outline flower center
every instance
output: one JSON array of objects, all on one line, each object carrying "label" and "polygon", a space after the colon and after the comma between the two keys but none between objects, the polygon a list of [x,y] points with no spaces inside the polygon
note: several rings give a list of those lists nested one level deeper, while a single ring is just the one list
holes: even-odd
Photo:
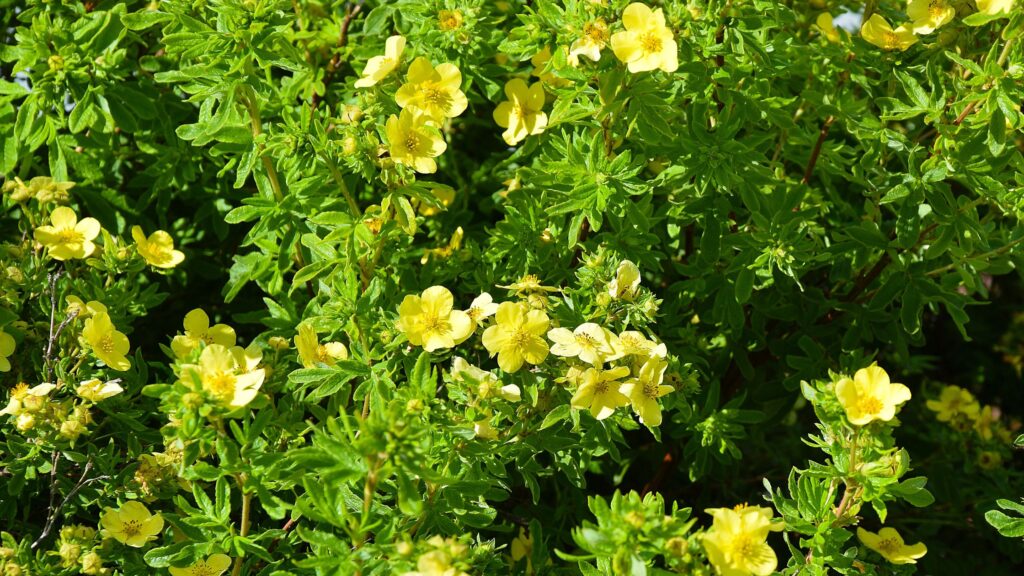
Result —
[{"label": "flower center", "polygon": [[518,327],[513,333],[510,339],[512,344],[515,348],[522,349],[526,348],[533,336],[533,335],[522,327]]},{"label": "flower center", "polygon": [[946,6],[944,2],[940,0],[931,0],[929,3],[929,14],[933,19],[937,19],[941,17],[946,10]]},{"label": "flower center", "polygon": [[884,42],[887,49],[895,49],[899,47],[900,41],[898,35],[894,31],[890,31],[885,33]]},{"label": "flower center", "polygon": [[442,318],[434,314],[424,314],[422,319],[424,330],[425,332],[429,332],[443,334],[451,331],[450,323],[447,318]]},{"label": "flower center", "polygon": [[423,92],[423,99],[427,104],[439,107],[443,110],[447,111],[450,106],[450,98],[448,92],[434,86],[427,86]]},{"label": "flower center", "polygon": [[61,230],[58,234],[59,241],[62,243],[79,243],[83,241],[84,237],[73,228],[66,228]]},{"label": "flower center", "polygon": [[595,349],[597,346],[597,340],[593,337],[585,333],[575,334],[575,340],[578,346],[584,349],[591,350]]},{"label": "flower center", "polygon": [[326,346],[322,344],[317,347],[316,355],[319,362],[330,365],[334,360],[333,356],[330,355]]},{"label": "flower center", "polygon": [[738,560],[747,560],[755,557],[756,546],[756,542],[750,538],[748,534],[740,534],[735,536],[730,547],[731,557]]},{"label": "flower center", "polygon": [[419,147],[420,139],[418,135],[412,131],[405,135],[404,146],[407,152],[412,153],[416,152]]},{"label": "flower center", "polygon": [[585,25],[584,30],[584,36],[588,38],[592,44],[603,44],[605,37],[605,27],[599,24],[591,22]]},{"label": "flower center", "polygon": [[648,398],[653,400],[658,398],[659,388],[657,383],[649,381],[643,382],[643,392],[644,396]]},{"label": "flower center", "polygon": [[114,344],[112,336],[107,334],[102,336],[99,342],[98,346],[100,350],[108,354],[109,354],[114,352]]},{"label": "flower center", "polygon": [[439,24],[440,28],[445,31],[453,30],[460,27],[462,22],[462,16],[460,12],[456,11],[443,10],[438,13]]},{"label": "flower center", "polygon": [[883,405],[881,401],[876,397],[870,395],[859,400],[857,406],[860,412],[864,414],[876,414],[882,411]]},{"label": "flower center", "polygon": [[901,548],[901,544],[895,537],[891,537],[881,540],[878,544],[879,550],[887,554],[891,554],[896,552]]},{"label": "flower center", "polygon": [[654,31],[649,31],[644,33],[640,38],[640,43],[645,54],[651,54],[660,52],[662,50],[663,44],[661,36]]},{"label": "flower center", "polygon": [[205,561],[201,561],[203,562],[198,563],[190,569],[191,576],[216,576],[216,572],[212,568],[207,565]]},{"label": "flower center", "polygon": [[136,520],[129,520],[122,523],[122,530],[124,534],[127,538],[131,538],[138,535],[141,530],[141,523]]},{"label": "flower center", "polygon": [[236,378],[234,374],[230,372],[218,371],[208,377],[205,382],[207,389],[214,395],[221,398],[229,397],[233,395],[235,388]]}]

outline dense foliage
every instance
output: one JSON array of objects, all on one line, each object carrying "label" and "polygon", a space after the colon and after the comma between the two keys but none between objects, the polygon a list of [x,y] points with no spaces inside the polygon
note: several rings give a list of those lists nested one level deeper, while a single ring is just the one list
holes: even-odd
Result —
[{"label": "dense foliage", "polygon": [[0,401],[0,575],[351,575],[461,576],[483,574],[910,574],[1012,574],[1024,559],[1024,470],[1020,462],[1024,328],[1020,266],[1024,261],[1024,11],[1015,0],[561,0],[174,0],[132,1],[0,0]]}]

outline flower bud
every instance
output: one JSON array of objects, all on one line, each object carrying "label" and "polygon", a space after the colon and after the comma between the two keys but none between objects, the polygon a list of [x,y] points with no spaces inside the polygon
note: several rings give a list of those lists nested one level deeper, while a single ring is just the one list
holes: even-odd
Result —
[{"label": "flower bud", "polygon": [[268,343],[270,347],[276,351],[281,351],[288,350],[290,346],[288,339],[278,336],[273,336],[268,339]]},{"label": "flower bud", "polygon": [[103,573],[103,561],[99,554],[94,551],[91,551],[84,555],[81,560],[81,572],[91,576],[98,575]]}]

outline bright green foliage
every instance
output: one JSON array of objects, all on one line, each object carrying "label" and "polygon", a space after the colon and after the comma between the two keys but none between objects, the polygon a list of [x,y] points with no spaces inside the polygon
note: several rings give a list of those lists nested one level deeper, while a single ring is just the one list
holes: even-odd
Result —
[{"label": "bright green foliage", "polygon": [[[207,574],[230,557],[229,575],[723,574],[1012,574],[1023,559],[1020,454],[1024,320],[1020,313],[1024,196],[1024,11],[1019,0],[946,0],[933,6],[894,0],[584,0],[155,0],[151,2],[0,0],[0,517],[0,574]],[[867,536],[895,527],[904,543]]]}]

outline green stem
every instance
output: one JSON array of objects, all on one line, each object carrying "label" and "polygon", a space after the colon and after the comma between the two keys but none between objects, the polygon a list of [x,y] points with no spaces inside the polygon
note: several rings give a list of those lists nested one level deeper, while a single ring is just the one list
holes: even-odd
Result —
[{"label": "green stem", "polygon": [[[244,493],[243,482],[239,477],[238,484],[243,490],[240,529],[239,536],[244,537],[248,536],[250,525],[250,518],[252,493]],[[235,558],[231,576],[240,576],[242,572],[243,562],[243,558],[240,556]]]},{"label": "green stem", "polygon": [[[1022,237],[1008,243],[1008,244],[981,254],[972,257],[969,259],[985,259],[1000,255],[1010,250],[1017,245],[1024,241],[1024,237]],[[965,263],[967,259],[965,259],[932,270],[926,273],[926,276],[936,276],[952,270]]]},{"label": "green stem", "polygon": [[344,180],[342,175],[333,160],[325,153],[321,153],[321,157],[324,161],[330,172],[332,177],[338,185],[347,203],[353,218],[357,219],[362,215],[358,205]]}]

